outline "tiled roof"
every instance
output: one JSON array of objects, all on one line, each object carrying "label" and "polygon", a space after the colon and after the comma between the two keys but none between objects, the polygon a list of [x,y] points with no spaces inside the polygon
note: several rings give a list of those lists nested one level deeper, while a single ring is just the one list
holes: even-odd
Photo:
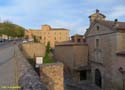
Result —
[{"label": "tiled roof", "polygon": [[96,21],[99,23],[111,28],[114,28],[112,27],[116,24],[115,23],[117,24],[116,30],[117,28],[118,30],[121,29],[125,29],[125,22],[118,22],[106,20],[101,20],[103,21]]},{"label": "tiled roof", "polygon": [[93,27],[93,25],[95,25],[97,23],[101,24],[109,28],[113,29],[115,25],[116,24],[117,24],[115,28],[118,30],[125,30],[125,22],[118,22],[106,20],[95,20],[90,26],[89,28]]},{"label": "tiled roof", "polygon": [[112,30],[114,30],[114,27],[116,23],[117,25],[115,28],[117,30],[125,30],[125,22],[120,22],[116,21],[118,22],[106,20],[96,20],[92,23],[91,24],[87,30],[85,34],[85,36],[88,34],[90,29],[97,23],[98,23],[107,27],[111,29]]}]

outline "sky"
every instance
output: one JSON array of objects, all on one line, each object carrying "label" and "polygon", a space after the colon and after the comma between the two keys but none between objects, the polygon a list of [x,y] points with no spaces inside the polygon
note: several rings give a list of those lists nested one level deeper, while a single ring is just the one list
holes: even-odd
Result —
[{"label": "sky", "polygon": [[70,30],[70,35],[77,34],[81,34],[83,35],[88,27],[89,27],[89,20],[88,16],[89,16],[94,13],[96,9],[99,9],[101,13],[105,15],[107,20],[113,20],[117,18],[120,22],[121,21],[125,22],[125,0],[0,0],[0,22],[2,22],[6,20],[8,20],[14,23],[22,26],[27,29],[31,28],[34,29],[40,29],[41,27],[41,25],[47,24],[54,28],[65,28]]}]

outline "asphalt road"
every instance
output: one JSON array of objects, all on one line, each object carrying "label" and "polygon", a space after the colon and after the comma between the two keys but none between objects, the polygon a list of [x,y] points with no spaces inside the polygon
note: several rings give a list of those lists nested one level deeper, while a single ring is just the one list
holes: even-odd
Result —
[{"label": "asphalt road", "polygon": [[7,43],[0,45],[0,90],[17,90],[10,87],[15,86],[17,86],[16,81],[16,72],[17,74],[16,69],[15,57],[14,50],[15,52],[14,47],[16,46],[12,43],[14,42],[11,42]]}]

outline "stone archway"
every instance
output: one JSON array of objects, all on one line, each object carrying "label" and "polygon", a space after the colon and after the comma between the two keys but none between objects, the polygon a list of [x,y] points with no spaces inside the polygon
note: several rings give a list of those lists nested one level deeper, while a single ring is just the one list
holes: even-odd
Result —
[{"label": "stone archway", "polygon": [[101,88],[102,86],[102,78],[101,73],[99,69],[96,69],[95,72],[95,84],[99,87]]}]

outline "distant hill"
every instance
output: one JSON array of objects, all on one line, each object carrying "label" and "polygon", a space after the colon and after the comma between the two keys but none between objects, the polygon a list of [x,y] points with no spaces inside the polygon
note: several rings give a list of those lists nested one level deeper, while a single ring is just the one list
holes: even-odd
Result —
[{"label": "distant hill", "polygon": [[18,25],[11,23],[13,22],[6,21],[2,23],[0,23],[0,35],[4,34],[11,37],[24,37],[25,28],[22,27]]}]

